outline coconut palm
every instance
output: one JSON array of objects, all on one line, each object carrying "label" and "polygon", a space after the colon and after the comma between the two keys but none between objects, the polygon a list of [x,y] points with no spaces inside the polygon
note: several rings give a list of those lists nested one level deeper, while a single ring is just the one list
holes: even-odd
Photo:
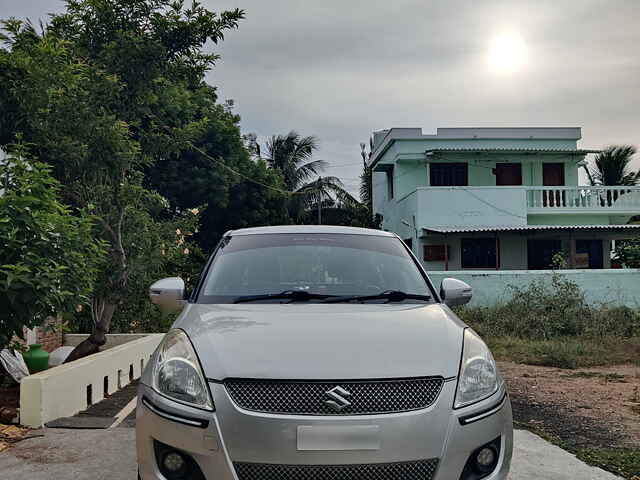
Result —
[{"label": "coconut palm", "polygon": [[280,170],[283,176],[286,187],[291,191],[296,191],[313,178],[319,175],[328,165],[325,160],[312,160],[312,156],[318,148],[318,139],[313,136],[302,137],[294,130],[285,135],[274,135],[268,140],[266,145],[267,153],[266,161],[273,168]]},{"label": "coconut palm", "polygon": [[266,161],[271,167],[280,171],[283,177],[285,185],[289,191],[295,192],[289,203],[289,213],[293,219],[300,219],[305,210],[312,208],[320,201],[321,205],[328,200],[348,203],[352,201],[357,202],[344,188],[343,184],[337,177],[331,176],[321,177],[320,173],[329,165],[323,160],[312,160],[312,156],[318,148],[318,141],[316,137],[312,136],[303,137],[294,131],[290,131],[287,135],[274,135],[266,143]]},{"label": "coconut palm", "polygon": [[367,165],[367,160],[371,154],[370,152],[367,156],[365,143],[360,143],[361,150],[361,154],[363,161],[363,169],[360,175],[360,187],[359,191],[361,203],[366,206],[370,210],[372,210],[372,171]]},{"label": "coconut palm", "polygon": [[640,181],[640,171],[633,171],[630,166],[633,155],[637,152],[636,147],[629,145],[621,145],[619,146],[610,146],[598,154],[595,159],[595,167],[589,171],[589,177],[592,184],[594,185],[617,186],[615,185],[626,186],[637,185]]}]

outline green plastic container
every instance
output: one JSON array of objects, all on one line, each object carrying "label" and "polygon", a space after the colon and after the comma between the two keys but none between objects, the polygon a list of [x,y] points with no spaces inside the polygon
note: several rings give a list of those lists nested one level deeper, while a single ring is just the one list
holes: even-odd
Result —
[{"label": "green plastic container", "polygon": [[42,349],[42,346],[38,344],[33,344],[29,345],[29,351],[23,354],[23,358],[28,368],[30,373],[33,374],[42,371],[47,370],[49,366],[49,353]]}]

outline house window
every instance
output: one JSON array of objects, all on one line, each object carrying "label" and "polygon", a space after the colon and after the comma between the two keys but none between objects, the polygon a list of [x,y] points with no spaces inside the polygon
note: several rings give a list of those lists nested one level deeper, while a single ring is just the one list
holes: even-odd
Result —
[{"label": "house window", "polygon": [[575,264],[576,268],[600,269],[604,269],[603,254],[603,240],[576,240],[576,249]]},{"label": "house window", "polygon": [[475,238],[471,239],[461,239],[461,264],[462,268],[495,268],[499,267],[497,253],[497,242],[495,238]]},{"label": "house window", "polygon": [[498,186],[517,186],[522,185],[522,167],[521,163],[497,163],[495,168],[496,184]]},{"label": "house window", "polygon": [[394,169],[392,166],[390,169],[386,171],[387,187],[388,200],[394,198]]},{"label": "house window", "polygon": [[565,186],[565,167],[563,163],[543,163],[543,186]]},{"label": "house window", "polygon": [[430,186],[468,186],[468,163],[430,163]]},{"label": "house window", "polygon": [[557,254],[562,252],[562,244],[561,240],[528,240],[528,268],[531,270],[540,270],[551,269],[553,266],[553,257]]},{"label": "house window", "polygon": [[447,250],[445,245],[425,245],[423,248],[423,257],[424,261],[445,261],[447,256]]}]

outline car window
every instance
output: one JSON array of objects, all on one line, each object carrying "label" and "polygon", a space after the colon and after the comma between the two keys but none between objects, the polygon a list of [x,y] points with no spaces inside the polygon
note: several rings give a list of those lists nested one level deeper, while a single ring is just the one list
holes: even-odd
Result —
[{"label": "car window", "polygon": [[262,234],[258,235],[243,235],[226,239],[223,246],[219,249],[206,277],[198,299],[199,303],[229,303],[242,296],[277,293],[290,290],[299,290],[314,294],[331,295],[371,295],[391,290],[397,290],[412,294],[431,295],[425,279],[399,239],[394,237],[336,234]]}]

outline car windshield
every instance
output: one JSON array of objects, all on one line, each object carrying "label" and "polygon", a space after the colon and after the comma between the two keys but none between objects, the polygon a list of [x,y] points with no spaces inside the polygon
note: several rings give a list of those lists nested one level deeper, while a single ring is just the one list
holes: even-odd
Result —
[{"label": "car windshield", "polygon": [[[247,300],[266,303],[299,301],[318,302],[331,297],[346,296],[369,296],[391,291],[402,292],[415,296],[428,296],[432,294],[426,280],[400,240],[394,237],[386,236],[346,234],[272,234],[242,235],[225,238],[210,267],[198,297],[198,303],[230,303]],[[251,296],[276,294],[278,298],[247,298]],[[424,303],[427,299],[402,299],[403,302]],[[373,300],[383,302],[388,300],[378,298]]]}]

